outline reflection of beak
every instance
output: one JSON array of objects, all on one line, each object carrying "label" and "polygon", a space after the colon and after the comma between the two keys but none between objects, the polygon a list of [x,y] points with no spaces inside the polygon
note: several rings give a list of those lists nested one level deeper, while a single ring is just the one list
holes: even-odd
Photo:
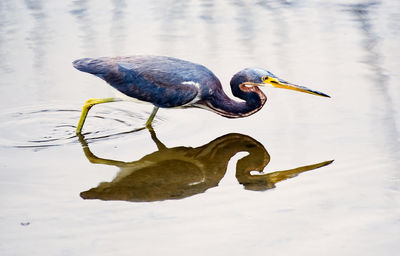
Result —
[{"label": "reflection of beak", "polygon": [[324,93],[318,91],[312,90],[308,88],[301,86],[289,83],[283,80],[281,80],[277,78],[272,77],[268,77],[268,79],[265,79],[264,82],[265,84],[269,84],[273,86],[273,87],[286,89],[293,90],[297,91],[311,94],[326,97],[330,97],[330,96]]}]

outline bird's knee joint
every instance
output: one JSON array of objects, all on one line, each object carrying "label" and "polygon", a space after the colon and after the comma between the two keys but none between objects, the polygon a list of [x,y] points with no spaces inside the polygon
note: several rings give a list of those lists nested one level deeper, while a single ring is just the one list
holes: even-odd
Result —
[{"label": "bird's knee joint", "polygon": [[88,99],[85,103],[85,105],[92,105],[97,104],[95,103],[99,100],[95,99]]},{"label": "bird's knee joint", "polygon": [[98,100],[96,99],[89,99],[85,102],[84,107],[85,108],[90,108],[94,105],[98,103]]}]

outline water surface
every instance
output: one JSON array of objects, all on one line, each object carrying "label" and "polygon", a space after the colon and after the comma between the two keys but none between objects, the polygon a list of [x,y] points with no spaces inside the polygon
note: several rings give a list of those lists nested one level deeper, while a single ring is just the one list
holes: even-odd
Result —
[{"label": "water surface", "polygon": [[[2,96],[0,115],[0,225],[0,255],[157,255],[241,255],[245,254],[298,255],[395,255],[399,251],[400,223],[400,160],[400,90],[397,82],[400,78],[400,3],[396,1],[268,1],[102,1],[19,1],[1,0],[0,6],[0,92]],[[70,63],[76,58],[147,54],[174,56],[205,65],[219,77],[229,95],[229,80],[233,74],[245,67],[263,67],[286,80],[330,94],[330,99],[276,89],[265,88],[268,100],[262,111],[244,119],[227,119],[203,110],[160,110],[155,120],[153,133],[141,127],[152,110],[150,105],[127,102],[110,103],[94,106],[84,127],[84,137],[78,138],[74,133],[83,103],[90,98],[111,97],[116,93],[100,79],[75,70]],[[104,193],[97,193],[102,186],[112,186]]]}]

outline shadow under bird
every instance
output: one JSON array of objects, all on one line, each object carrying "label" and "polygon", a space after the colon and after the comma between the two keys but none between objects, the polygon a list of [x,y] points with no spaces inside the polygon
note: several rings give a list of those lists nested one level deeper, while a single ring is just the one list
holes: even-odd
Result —
[{"label": "shadow under bird", "polygon": [[[159,108],[185,108],[192,107],[205,109],[229,118],[236,118],[249,116],[260,110],[266,102],[267,96],[257,87],[269,85],[278,88],[283,88],[325,97],[330,97],[321,92],[287,82],[277,77],[267,70],[258,68],[245,68],[234,75],[230,82],[232,94],[242,101],[237,101],[228,97],[224,91],[218,78],[208,69],[201,65],[175,58],[163,56],[143,56],[87,58],[79,59],[73,62],[73,66],[79,70],[100,77],[116,89],[127,96],[142,101],[152,103],[154,108],[146,123],[146,127],[150,126]],[[123,98],[105,98],[103,99],[90,99],[85,102],[79,122],[75,133],[80,134],[89,109],[96,104],[119,101]]]}]

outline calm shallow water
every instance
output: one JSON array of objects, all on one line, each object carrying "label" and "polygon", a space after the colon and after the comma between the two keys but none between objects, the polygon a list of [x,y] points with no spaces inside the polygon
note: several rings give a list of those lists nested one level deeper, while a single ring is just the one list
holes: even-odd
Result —
[{"label": "calm shallow water", "polygon": [[[245,254],[298,255],[396,255],[400,248],[400,171],[400,92],[398,82],[400,78],[400,3],[396,1],[256,1],[103,1],[72,1],[66,4],[55,1],[15,1],[1,0],[0,6],[0,92],[2,96],[0,116],[0,255],[133,255],[241,255]],[[204,64],[220,78],[226,91],[231,76],[244,67],[265,67],[282,78],[330,94],[331,99],[274,89],[264,89],[269,101],[262,110],[249,118],[230,120],[202,110],[160,110],[154,125],[155,133],[140,129],[152,109],[149,105],[125,102],[100,105],[93,108],[84,127],[85,137],[80,139],[73,134],[85,99],[114,96],[114,91],[98,78],[76,71],[70,63],[77,58],[134,54],[168,55]],[[251,176],[250,182],[240,170],[242,166],[254,170],[267,164],[262,175]],[[111,185],[110,193],[96,193],[96,187]],[[317,169],[313,165],[330,160],[335,162]],[[205,169],[190,168],[191,163],[202,163]],[[127,193],[117,184],[129,184]],[[149,168],[149,163],[161,168]]]}]

